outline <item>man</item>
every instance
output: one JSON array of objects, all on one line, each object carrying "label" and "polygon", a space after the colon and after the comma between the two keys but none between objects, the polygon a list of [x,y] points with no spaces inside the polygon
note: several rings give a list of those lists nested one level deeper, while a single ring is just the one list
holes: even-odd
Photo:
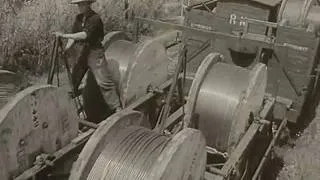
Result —
[{"label": "man", "polygon": [[107,61],[105,60],[104,51],[101,43],[103,39],[104,35],[103,28],[103,24],[101,19],[99,15],[91,9],[91,4],[96,0],[72,0],[71,4],[77,4],[80,12],[76,17],[76,19],[73,25],[72,32],[71,34],[67,34],[56,32],[55,35],[59,37],[69,39],[64,51],[68,51],[75,43],[81,43],[83,46],[82,52],[73,69],[72,75],[72,79],[76,94],[79,93],[78,88],[81,82],[81,81],[88,69],[90,69],[94,76],[106,103],[113,112],[117,112],[121,110],[120,101],[119,97],[117,93],[117,86],[115,81],[113,80],[112,75],[107,66]]}]

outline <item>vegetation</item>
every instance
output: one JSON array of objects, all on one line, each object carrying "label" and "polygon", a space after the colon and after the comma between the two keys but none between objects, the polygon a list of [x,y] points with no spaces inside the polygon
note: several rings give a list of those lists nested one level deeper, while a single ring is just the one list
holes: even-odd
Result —
[{"label": "vegetation", "polygon": [[[69,4],[70,0],[0,0],[1,5],[0,9],[0,65],[4,68],[15,72],[30,73],[34,75],[40,75],[47,71],[53,40],[52,32],[57,31],[67,32],[71,29],[72,23],[77,12],[77,6]],[[105,24],[105,31],[128,29],[128,22],[125,17],[125,11],[129,20],[134,8],[136,15],[146,17],[154,17],[152,18],[164,17],[168,15],[179,15],[179,0],[160,0],[156,1],[150,0],[132,0],[128,2],[127,7],[123,1],[113,0],[97,0],[93,7],[101,16]]]}]

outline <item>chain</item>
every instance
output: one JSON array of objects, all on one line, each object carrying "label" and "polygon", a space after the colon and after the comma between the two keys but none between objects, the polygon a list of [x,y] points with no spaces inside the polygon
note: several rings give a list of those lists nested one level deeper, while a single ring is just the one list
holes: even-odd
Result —
[{"label": "chain", "polygon": [[226,159],[230,156],[229,155],[227,152],[221,152],[214,148],[210,147],[207,146],[206,148],[208,153],[221,156]]}]

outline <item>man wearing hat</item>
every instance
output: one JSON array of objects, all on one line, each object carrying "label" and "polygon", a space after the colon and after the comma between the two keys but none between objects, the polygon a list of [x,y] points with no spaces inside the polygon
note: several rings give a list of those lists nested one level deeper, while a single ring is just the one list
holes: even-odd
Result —
[{"label": "man wearing hat", "polygon": [[67,46],[66,44],[65,51],[71,48],[74,43],[81,43],[83,46],[83,48],[79,58],[73,68],[72,77],[73,84],[75,89],[75,92],[78,93],[78,88],[81,82],[81,81],[88,69],[90,69],[94,76],[106,103],[112,111],[117,112],[121,110],[120,101],[119,97],[117,93],[117,83],[113,80],[112,75],[107,66],[107,61],[105,60],[104,51],[103,47],[101,43],[104,36],[103,25],[102,21],[100,17],[97,13],[92,10],[91,5],[95,0],[72,0],[71,4],[77,4],[80,12],[76,17],[74,24],[73,23],[72,33],[68,34],[57,32],[54,33],[56,36],[68,39]]}]

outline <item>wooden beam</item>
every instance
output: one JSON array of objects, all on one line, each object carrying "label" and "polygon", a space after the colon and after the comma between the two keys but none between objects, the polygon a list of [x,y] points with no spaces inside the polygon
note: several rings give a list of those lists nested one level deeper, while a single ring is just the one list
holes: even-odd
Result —
[{"label": "wooden beam", "polygon": [[236,164],[238,163],[240,159],[246,151],[256,135],[260,128],[261,124],[255,122],[251,124],[251,125],[239,143],[237,147],[231,155],[225,165],[223,166],[222,171],[226,176],[231,173],[235,165]]},{"label": "wooden beam", "polygon": [[287,123],[287,119],[283,119],[276,133],[268,147],[263,157],[258,166],[258,167],[255,172],[253,176],[252,180],[254,180],[258,179],[258,175],[259,176],[261,171],[264,166],[268,156],[269,156],[270,153],[278,138],[283,128],[285,127]]},{"label": "wooden beam", "polygon": [[207,180],[217,180],[215,179],[219,178],[221,177],[217,175],[209,172],[205,172],[204,179]]},{"label": "wooden beam", "polygon": [[[74,150],[80,147],[85,144],[85,143],[90,137],[93,133],[94,131],[95,130],[91,129],[86,132],[82,134],[76,138],[69,144],[61,149],[54,153],[53,152],[53,156],[56,158],[52,161],[51,161],[53,164],[73,151]],[[13,180],[24,180],[32,178],[34,176],[43,170],[49,167],[48,165],[39,166],[37,165],[25,171],[20,175]]]},{"label": "wooden beam", "polygon": [[146,23],[156,27],[169,29],[173,29],[188,33],[197,34],[201,35],[206,36],[209,38],[219,38],[228,40],[232,40],[241,41],[244,43],[253,43],[258,46],[262,48],[266,48],[273,49],[281,47],[284,48],[291,48],[291,47],[280,44],[273,41],[268,41],[267,42],[265,38],[255,38],[255,37],[248,34],[244,36],[237,35],[233,35],[228,33],[213,31],[190,27],[182,25],[171,23],[145,18],[138,17],[135,19],[141,23]]},{"label": "wooden beam", "polygon": [[171,115],[165,120],[165,124],[164,127],[167,128],[172,125],[176,123],[177,122],[179,118],[183,116],[183,107],[181,107]]},{"label": "wooden beam", "polygon": [[269,97],[265,100],[267,100],[266,104],[265,104],[263,109],[262,110],[261,112],[260,110],[260,118],[262,119],[266,119],[266,118],[269,113],[275,102],[275,98],[271,97]]}]

